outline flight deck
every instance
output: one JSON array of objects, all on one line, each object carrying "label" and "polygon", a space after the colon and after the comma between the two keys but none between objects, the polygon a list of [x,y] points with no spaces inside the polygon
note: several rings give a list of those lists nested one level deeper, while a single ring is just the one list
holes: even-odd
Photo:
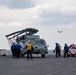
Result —
[{"label": "flight deck", "polygon": [[43,58],[40,56],[33,55],[33,59],[35,60],[28,59],[30,60],[27,60],[26,56],[23,58],[14,58],[13,60],[12,56],[8,56],[0,57],[0,75],[76,75],[76,57],[62,58],[64,57],[56,58],[54,57],[56,56],[48,55],[45,56],[47,57]]}]

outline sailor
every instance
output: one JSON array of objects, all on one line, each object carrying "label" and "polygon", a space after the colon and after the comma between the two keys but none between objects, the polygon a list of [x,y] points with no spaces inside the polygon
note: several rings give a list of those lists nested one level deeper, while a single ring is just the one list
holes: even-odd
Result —
[{"label": "sailor", "polygon": [[64,49],[64,59],[66,56],[66,54],[68,59],[68,54],[69,48],[67,44],[65,44]]},{"label": "sailor", "polygon": [[33,47],[30,41],[28,40],[26,45],[25,48],[27,51],[27,59],[28,61],[30,57],[32,61],[33,60],[32,53]]},{"label": "sailor", "polygon": [[14,42],[11,46],[12,56],[14,59],[16,56],[16,44]]},{"label": "sailor", "polygon": [[20,58],[21,48],[22,48],[19,42],[18,44],[17,42],[16,47],[16,57],[19,58]]},{"label": "sailor", "polygon": [[60,44],[56,43],[55,52],[56,50],[56,59],[58,57],[59,59],[60,55],[60,52],[59,45]]}]

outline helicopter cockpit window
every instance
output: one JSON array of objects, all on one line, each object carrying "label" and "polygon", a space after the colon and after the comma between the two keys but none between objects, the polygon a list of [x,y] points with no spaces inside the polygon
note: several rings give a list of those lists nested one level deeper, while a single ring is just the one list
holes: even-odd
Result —
[{"label": "helicopter cockpit window", "polygon": [[33,45],[37,43],[36,42],[35,39],[31,38],[32,39],[29,39]]},{"label": "helicopter cockpit window", "polygon": [[44,45],[46,45],[46,42],[42,39],[40,39],[41,43]]},{"label": "helicopter cockpit window", "polygon": [[22,44],[23,44],[27,41],[22,40]]},{"label": "helicopter cockpit window", "polygon": [[36,40],[36,44],[41,44],[41,41],[40,40]]}]

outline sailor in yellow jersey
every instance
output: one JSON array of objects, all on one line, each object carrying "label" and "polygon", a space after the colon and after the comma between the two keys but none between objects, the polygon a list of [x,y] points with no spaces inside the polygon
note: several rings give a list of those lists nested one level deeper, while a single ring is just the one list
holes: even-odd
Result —
[{"label": "sailor in yellow jersey", "polygon": [[33,47],[30,41],[27,41],[27,43],[25,47],[25,48],[27,51],[27,59],[28,61],[30,57],[32,61],[33,60],[32,53]]}]

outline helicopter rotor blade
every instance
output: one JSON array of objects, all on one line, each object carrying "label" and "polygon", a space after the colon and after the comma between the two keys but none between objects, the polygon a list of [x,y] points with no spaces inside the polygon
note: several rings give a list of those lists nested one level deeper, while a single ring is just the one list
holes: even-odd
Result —
[{"label": "helicopter rotor blade", "polygon": [[[23,33],[29,34],[28,35],[34,34],[38,32],[38,30],[34,28],[28,28],[15,32],[12,33],[5,36],[7,37],[14,36],[10,38],[10,39],[15,37]],[[28,32],[29,33],[27,33],[27,32]]]}]

